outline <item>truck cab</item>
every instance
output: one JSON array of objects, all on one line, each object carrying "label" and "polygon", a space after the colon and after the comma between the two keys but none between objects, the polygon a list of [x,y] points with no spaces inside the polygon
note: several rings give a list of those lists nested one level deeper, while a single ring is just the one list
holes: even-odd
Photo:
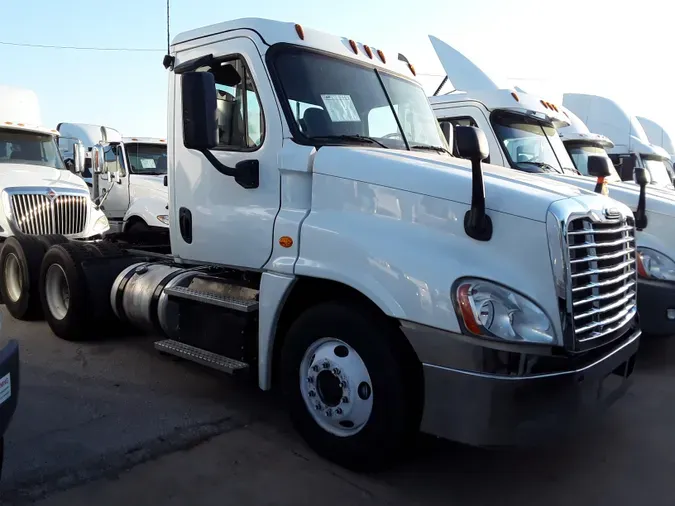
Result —
[{"label": "truck cab", "polygon": [[651,185],[668,190],[674,190],[672,175],[669,171],[670,161],[670,154],[660,146],[652,144],[638,119],[627,111],[618,103],[608,98],[589,94],[571,93],[564,93],[562,105],[577,115],[592,132],[606,136],[614,143],[614,147],[607,150],[622,179],[628,181],[633,180],[633,168],[640,167],[647,169],[650,173]]},{"label": "truck cab", "polygon": [[675,161],[675,146],[667,131],[660,125],[654,121],[644,117],[637,116],[637,118],[644,130],[650,143],[664,149],[669,155],[670,159],[666,162],[671,178],[675,178],[675,171],[674,167]]},{"label": "truck cab", "polygon": [[[0,189],[4,213],[0,213],[0,238],[6,238],[16,234],[62,234],[73,240],[100,236],[110,228],[104,213],[94,206],[86,185],[79,176],[68,171],[58,148],[58,131],[40,125],[39,103],[36,94],[29,90],[4,86],[0,88]],[[84,162],[80,154],[78,165]]]},{"label": "truck cab", "polygon": [[64,152],[69,153],[72,140],[81,140],[88,149],[90,161],[92,147],[105,141],[104,158],[104,171],[99,174],[88,172],[83,174],[91,190],[93,199],[99,199],[111,225],[111,232],[123,232],[136,236],[142,236],[153,232],[161,236],[168,232],[168,190],[164,183],[167,170],[166,140],[157,138],[124,137],[116,130],[106,126],[75,123],[61,123],[56,127],[68,140],[60,146]]},{"label": "truck cab", "polygon": [[[477,126],[485,132],[490,148],[490,162],[517,170],[535,174],[542,178],[572,185],[592,191],[601,191],[623,203],[645,219],[638,221],[636,234],[638,257],[641,262],[638,304],[640,312],[649,317],[641,320],[643,331],[653,335],[675,335],[675,264],[675,240],[671,232],[675,215],[675,198],[659,185],[646,184],[642,187],[623,180],[608,159],[605,149],[611,150],[611,141],[606,137],[591,133],[582,122],[562,106],[530,94],[508,88],[503,88],[461,53],[436,37],[430,38],[453,86],[473,86],[479,89],[471,91],[457,90],[445,95],[430,97],[430,101],[439,121],[456,125],[469,124]],[[607,172],[603,174],[601,183],[589,173],[588,161],[592,158],[604,159]],[[566,147],[562,139],[567,139],[571,145]]]},{"label": "truck cab", "polygon": [[[131,250],[114,258],[91,259],[87,289],[75,284],[73,247],[54,246],[44,255],[40,285],[46,318],[53,332],[66,339],[85,339],[93,307],[111,307],[117,319],[163,334],[156,349],[232,374],[249,372],[262,390],[279,388],[297,430],[318,453],[347,467],[360,470],[384,467],[404,455],[419,431],[475,445],[513,444],[551,438],[556,429],[566,430],[579,413],[610,404],[626,391],[639,344],[635,286],[634,215],[627,206],[601,195],[565,184],[482,162],[490,155],[484,133],[467,126],[453,131],[464,160],[453,156],[410,62],[403,55],[346,37],[326,34],[298,24],[251,18],[224,22],[178,34],[164,60],[168,73],[168,174],[171,256],[145,257]],[[104,145],[92,150],[98,171]],[[70,289],[86,291],[84,295],[62,297]]]}]

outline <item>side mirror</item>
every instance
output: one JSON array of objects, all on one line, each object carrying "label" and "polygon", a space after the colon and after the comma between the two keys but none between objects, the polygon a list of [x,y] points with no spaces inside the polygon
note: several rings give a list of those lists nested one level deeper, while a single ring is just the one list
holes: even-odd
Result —
[{"label": "side mirror", "polygon": [[214,148],[218,145],[216,114],[217,110],[217,101],[215,85],[215,77],[210,72],[190,72],[182,75],[183,139],[185,147],[201,151]]},{"label": "side mirror", "polygon": [[493,229],[491,218],[485,212],[485,192],[481,162],[489,156],[489,146],[485,135],[479,128],[467,126],[456,126],[454,130],[455,143],[460,157],[471,160],[472,172],[472,196],[470,210],[464,215],[464,228],[468,236],[480,241],[490,241]]},{"label": "side mirror", "polygon": [[78,141],[73,146],[73,169],[76,174],[80,174],[84,172],[85,156],[85,149],[83,143]]},{"label": "side mirror", "polygon": [[651,175],[648,170],[642,167],[636,167],[634,170],[634,180],[640,187],[645,186],[651,183]]},{"label": "side mirror", "polygon": [[612,172],[609,159],[607,157],[599,155],[591,155],[588,157],[587,166],[588,174],[593,177],[599,178],[603,178],[611,176]]},{"label": "side mirror", "polygon": [[105,158],[104,148],[101,144],[97,144],[92,148],[92,152],[91,156],[92,160],[92,168],[94,173],[98,174],[102,174],[106,173],[106,167],[104,162]]},{"label": "side mirror", "polygon": [[454,129],[454,137],[458,152],[460,157],[465,159],[482,161],[489,157],[489,147],[486,136],[479,128],[468,126],[459,126]]},{"label": "side mirror", "polygon": [[441,121],[440,126],[442,133],[446,140],[451,151],[453,150],[454,136],[454,131],[453,124],[448,121]]}]

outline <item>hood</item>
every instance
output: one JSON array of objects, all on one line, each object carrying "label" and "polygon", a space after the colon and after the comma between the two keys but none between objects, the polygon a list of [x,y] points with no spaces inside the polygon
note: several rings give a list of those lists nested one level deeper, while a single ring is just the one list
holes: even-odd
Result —
[{"label": "hood", "polygon": [[83,179],[67,170],[63,170],[37,165],[6,163],[0,164],[0,190],[11,187],[48,187],[68,189],[78,189],[88,191],[87,186]]},{"label": "hood", "polygon": [[151,175],[131,174],[130,179],[131,183],[135,186],[141,187],[149,189],[158,190],[163,191],[168,193],[168,188],[164,186],[164,175]]},{"label": "hood", "polygon": [[[657,213],[668,216],[675,217],[675,191],[670,191],[647,187],[647,200],[646,205],[648,213]],[[608,183],[609,197],[626,205],[634,211],[637,209],[640,190],[638,185],[630,182],[618,182],[616,183]],[[595,178],[582,176],[574,176],[547,174],[540,177],[548,177],[557,181],[573,185],[593,192],[596,184]]]},{"label": "hood", "polygon": [[[324,146],[318,150],[313,161],[313,172],[402,190],[470,205],[472,189],[472,174],[470,162],[449,156],[387,149],[334,146]],[[486,199],[486,207],[490,210],[545,222],[547,211],[552,202],[570,197],[593,196],[592,192],[558,181],[491,165],[483,164]]]}]

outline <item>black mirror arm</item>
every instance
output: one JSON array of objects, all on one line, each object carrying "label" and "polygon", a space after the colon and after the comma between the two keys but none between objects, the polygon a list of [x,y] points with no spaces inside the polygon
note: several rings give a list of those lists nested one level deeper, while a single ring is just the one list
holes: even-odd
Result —
[{"label": "black mirror arm", "polygon": [[472,161],[472,196],[471,209],[465,214],[464,221],[465,232],[474,239],[481,241],[490,241],[493,230],[491,218],[485,214],[485,192],[480,158],[474,158]]},{"label": "black mirror arm", "polygon": [[235,169],[224,164],[217,159],[209,149],[201,149],[199,150],[218,172],[229,177],[234,177],[237,183],[244,188],[249,189],[259,188],[259,164],[257,160],[247,160],[237,163]]},{"label": "black mirror arm", "polygon": [[646,185],[640,185],[640,191],[638,205],[637,209],[635,213],[635,219],[636,229],[640,231],[647,228],[648,222],[646,214]]}]

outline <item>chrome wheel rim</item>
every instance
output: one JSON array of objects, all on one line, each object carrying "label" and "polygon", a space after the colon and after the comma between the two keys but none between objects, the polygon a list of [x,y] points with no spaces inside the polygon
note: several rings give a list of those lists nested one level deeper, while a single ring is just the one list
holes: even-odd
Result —
[{"label": "chrome wheel rim", "polygon": [[302,397],[311,416],[322,429],[338,437],[349,437],[361,431],[371,417],[373,405],[373,391],[372,382],[367,368],[362,358],[353,348],[341,340],[333,338],[321,338],[312,344],[306,351],[300,364],[300,388]]},{"label": "chrome wheel rim", "polygon": [[7,294],[11,301],[16,303],[20,299],[23,286],[23,275],[20,261],[14,253],[10,253],[6,258],[4,268],[4,280]]},{"label": "chrome wheel rim", "polygon": [[62,267],[57,264],[53,264],[48,267],[45,279],[45,294],[48,307],[50,312],[55,319],[62,320],[66,315],[68,311],[70,300],[70,291],[66,275]]}]

